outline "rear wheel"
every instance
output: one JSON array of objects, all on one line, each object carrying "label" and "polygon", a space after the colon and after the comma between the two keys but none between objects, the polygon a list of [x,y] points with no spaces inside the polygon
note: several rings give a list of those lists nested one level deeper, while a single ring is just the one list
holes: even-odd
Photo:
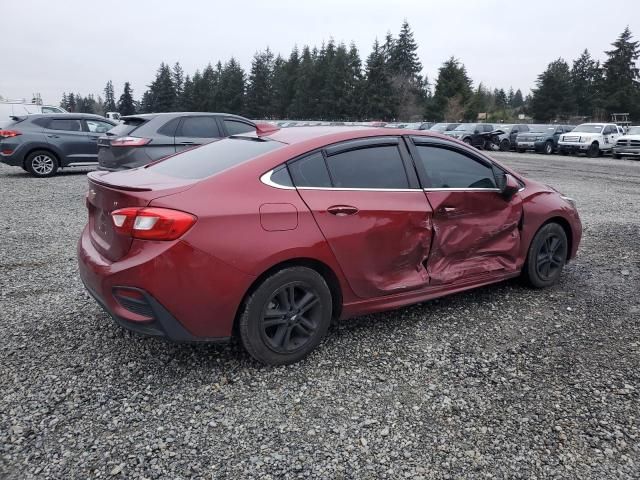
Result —
[{"label": "rear wheel", "polygon": [[304,267],[292,267],[276,272],[261,283],[257,288],[245,301],[243,311],[239,320],[239,328],[241,340],[248,353],[259,362],[270,365],[282,365],[296,362],[307,356],[320,342],[326,333],[332,317],[332,299],[330,291],[323,277],[314,270]]},{"label": "rear wheel", "polygon": [[544,146],[543,151],[546,155],[552,154],[554,149],[552,141],[547,141]]},{"label": "rear wheel", "polygon": [[510,149],[510,141],[507,139],[503,139],[500,143],[500,150],[503,151],[509,151]]},{"label": "rear wheel", "polygon": [[50,177],[56,174],[58,167],[58,162],[56,157],[51,152],[44,150],[33,151],[26,159],[25,164],[26,170],[34,176],[39,177]]},{"label": "rear wheel", "polygon": [[590,158],[594,158],[599,156],[600,152],[599,146],[597,142],[593,142],[589,147],[587,151],[587,156]]},{"label": "rear wheel", "polygon": [[563,228],[558,223],[550,223],[543,226],[536,234],[529,248],[526,262],[523,269],[523,275],[529,284],[537,288],[542,288],[550,286],[557,282],[560,276],[566,262],[568,251],[568,242],[566,234]]}]

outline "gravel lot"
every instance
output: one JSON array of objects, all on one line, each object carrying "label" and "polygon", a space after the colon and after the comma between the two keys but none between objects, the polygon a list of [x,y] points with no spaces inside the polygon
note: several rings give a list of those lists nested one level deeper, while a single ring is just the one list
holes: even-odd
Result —
[{"label": "gravel lot", "polygon": [[391,312],[364,317],[334,326],[321,347],[304,362],[289,367],[267,368],[256,365],[238,346],[176,345],[127,333],[114,324],[84,290],[77,276],[75,244],[86,218],[83,196],[86,188],[85,172],[69,172],[47,180],[29,178],[21,169],[0,167],[0,479],[160,478],[435,478],[640,478],[640,162],[535,155],[494,154],[529,177],[550,183],[577,200],[586,230],[577,260],[568,266],[560,284],[546,291],[532,291],[513,281]]}]

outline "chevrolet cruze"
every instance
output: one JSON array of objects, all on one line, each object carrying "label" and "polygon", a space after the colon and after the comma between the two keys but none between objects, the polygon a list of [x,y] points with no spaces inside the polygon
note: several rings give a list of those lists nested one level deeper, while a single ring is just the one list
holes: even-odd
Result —
[{"label": "chevrolet cruze", "polygon": [[460,141],[429,132],[350,127],[311,127],[279,130],[273,127],[217,141],[126,172],[90,172],[87,196],[88,222],[78,242],[78,256],[81,277],[88,290],[119,325],[144,334],[162,336],[175,341],[225,341],[236,333],[249,354],[265,364],[288,364],[302,359],[318,345],[333,320],[395,308],[523,275],[533,287],[548,287],[557,281],[565,264],[575,256],[581,237],[581,223],[573,200],[549,187],[525,178]]}]

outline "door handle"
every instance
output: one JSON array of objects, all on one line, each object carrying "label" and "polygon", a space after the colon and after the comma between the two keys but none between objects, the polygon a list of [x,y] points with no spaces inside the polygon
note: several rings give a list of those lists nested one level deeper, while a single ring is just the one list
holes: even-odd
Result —
[{"label": "door handle", "polygon": [[179,143],[181,145],[196,145],[196,142],[188,141],[184,141]]},{"label": "door handle", "polygon": [[47,135],[48,138],[59,138],[59,135]]},{"label": "door handle", "polygon": [[345,205],[338,205],[334,206],[330,206],[327,210],[330,214],[337,216],[346,216],[355,214],[359,211],[356,207]]},{"label": "door handle", "polygon": [[448,216],[453,214],[457,212],[459,210],[455,207],[453,207],[443,206],[438,209],[438,213],[443,216]]}]

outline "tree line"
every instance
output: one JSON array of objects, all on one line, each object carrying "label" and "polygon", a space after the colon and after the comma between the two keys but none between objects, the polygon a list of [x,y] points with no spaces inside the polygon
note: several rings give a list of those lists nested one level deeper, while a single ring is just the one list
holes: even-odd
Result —
[{"label": "tree line", "polygon": [[337,43],[332,39],[318,47],[294,47],[286,58],[268,49],[255,53],[248,73],[235,58],[197,70],[191,75],[185,73],[179,62],[172,66],[162,63],[139,101],[135,101],[128,81],[117,101],[112,82],[107,82],[103,97],[63,94],[61,106],[70,111],[93,113],[117,111],[124,115],[153,112],[192,111],[230,112],[256,119],[373,120],[416,120],[475,121],[481,112],[488,121],[512,121],[523,113],[539,121],[566,120],[581,118],[605,119],[613,112],[629,112],[633,118],[640,118],[640,75],[636,64],[640,50],[627,27],[606,53],[607,59],[601,65],[586,49],[570,66],[562,57],[554,61],[538,76],[535,89],[525,97],[520,89],[489,88],[481,83],[475,87],[463,63],[452,56],[441,65],[434,83],[421,75],[422,66],[417,53],[418,46],[407,20],[396,37],[388,32],[383,42],[375,41],[371,52],[363,61],[355,44]]}]

